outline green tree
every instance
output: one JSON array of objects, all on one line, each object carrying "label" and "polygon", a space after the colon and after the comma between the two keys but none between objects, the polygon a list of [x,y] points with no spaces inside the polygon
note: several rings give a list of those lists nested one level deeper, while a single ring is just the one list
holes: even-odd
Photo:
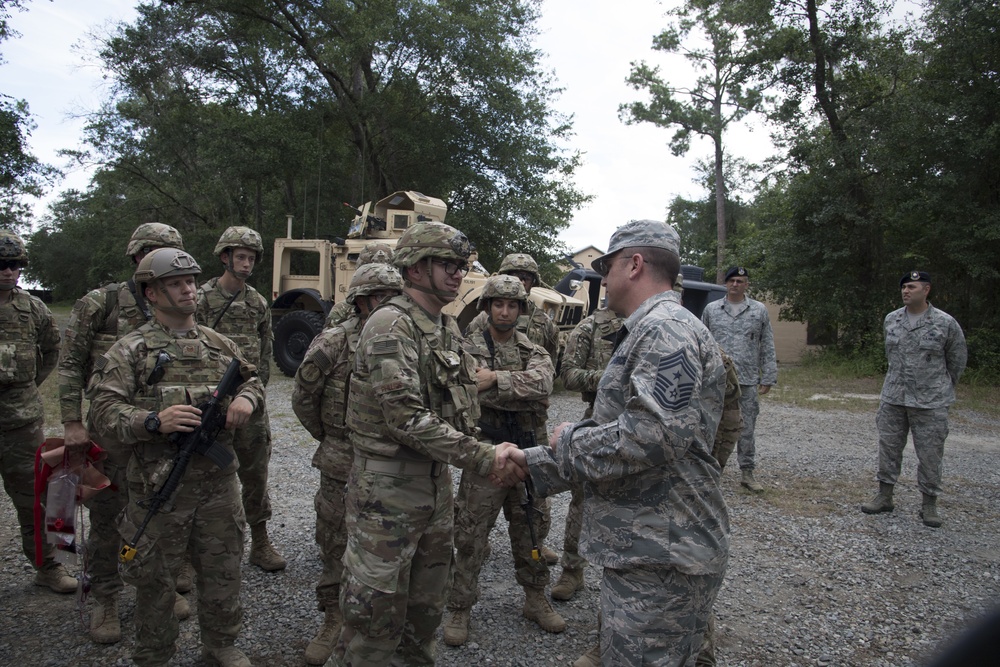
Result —
[{"label": "green tree", "polygon": [[727,237],[726,214],[725,150],[724,135],[727,128],[762,106],[767,82],[750,80],[751,69],[744,56],[749,44],[744,37],[740,17],[743,8],[740,3],[727,0],[687,0],[685,4],[666,13],[676,21],[653,38],[653,50],[670,54],[681,54],[698,72],[695,84],[689,87],[665,80],[657,66],[634,62],[627,81],[635,90],[648,91],[650,100],[621,104],[620,113],[627,123],[648,122],[666,128],[677,128],[669,144],[673,155],[684,155],[689,149],[692,134],[709,138],[713,144],[715,229],[716,233],[716,281],[722,283],[725,271]]}]

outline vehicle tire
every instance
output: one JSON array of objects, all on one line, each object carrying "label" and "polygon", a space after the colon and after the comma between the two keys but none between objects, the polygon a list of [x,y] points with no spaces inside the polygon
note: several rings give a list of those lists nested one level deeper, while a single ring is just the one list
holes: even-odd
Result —
[{"label": "vehicle tire", "polygon": [[301,310],[294,310],[284,315],[274,327],[274,358],[277,365],[286,376],[294,376],[297,369],[301,363],[308,348],[314,337],[323,330],[324,322],[324,315],[320,312]]}]

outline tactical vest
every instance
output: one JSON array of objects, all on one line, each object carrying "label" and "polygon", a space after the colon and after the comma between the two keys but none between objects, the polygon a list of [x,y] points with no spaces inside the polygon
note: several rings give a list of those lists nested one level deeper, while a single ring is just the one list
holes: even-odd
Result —
[{"label": "tactical vest", "polygon": [[[515,336],[513,340],[502,344],[495,341],[492,354],[485,342],[488,329],[474,335],[473,340],[483,354],[490,371],[522,371],[526,369],[533,353],[534,345],[542,346],[538,343]],[[480,405],[481,414],[479,425],[486,436],[497,442],[507,441],[514,442],[515,435],[504,432],[508,429],[506,412],[493,406]],[[537,413],[520,411],[514,413],[520,430],[537,432],[539,424],[545,425],[546,408],[539,403]]]},{"label": "tactical vest", "polygon": [[109,350],[118,339],[137,329],[148,321],[147,313],[140,308],[131,290],[132,282],[125,282],[117,284],[110,284],[100,288],[104,301],[105,318],[99,330],[93,337],[90,352],[90,359],[86,375],[87,383],[91,379],[93,367],[97,360]]},{"label": "tactical vest", "polygon": [[37,323],[32,315],[31,296],[27,293],[18,289],[11,291],[11,302],[0,306],[0,385],[30,384],[34,382],[41,363],[39,350],[37,345],[38,333]]},{"label": "tactical vest", "polygon": [[[266,305],[248,285],[230,304],[231,295],[227,297],[215,280],[205,284],[201,288],[207,306],[200,315],[199,321],[223,334],[234,342],[248,362],[256,366],[260,367],[261,341],[258,326],[266,315]],[[212,326],[222,313],[222,317],[217,326]]]},{"label": "tactical vest", "polygon": [[[184,404],[197,406],[207,400],[225,373],[230,357],[218,339],[199,327],[197,338],[176,338],[157,325],[142,329],[142,345],[137,351],[137,359],[143,360],[134,368],[136,392],[131,403],[142,411],[158,412],[172,405]],[[135,457],[146,472],[166,458],[171,460],[177,448],[163,435],[134,447]],[[164,373],[161,379],[151,386],[147,384],[161,351],[169,355],[170,361],[163,364]],[[200,456],[195,456],[190,465],[190,472],[212,473],[217,470],[211,462]],[[224,430],[219,438],[220,443],[230,447],[231,438]],[[228,397],[223,404],[223,415],[230,402]]]},{"label": "tactical vest", "polygon": [[[469,435],[475,434],[479,411],[473,358],[463,351],[456,324],[450,316],[442,315],[442,322],[440,326],[430,319],[422,309],[406,296],[397,296],[384,302],[376,310],[390,308],[410,319],[417,334],[414,341],[418,354],[422,404],[455,429]],[[350,379],[350,399],[347,410],[347,426],[357,438],[352,439],[357,448],[367,454],[390,458],[427,459],[424,455],[392,441],[381,406],[381,402],[367,376],[355,372]]]},{"label": "tactical vest", "polygon": [[349,383],[353,370],[353,361],[360,333],[360,318],[350,317],[339,325],[346,331],[346,342],[337,359],[332,359],[330,369],[334,372],[328,376],[321,398],[321,419],[326,433],[340,439],[345,438],[347,405],[349,401]]}]

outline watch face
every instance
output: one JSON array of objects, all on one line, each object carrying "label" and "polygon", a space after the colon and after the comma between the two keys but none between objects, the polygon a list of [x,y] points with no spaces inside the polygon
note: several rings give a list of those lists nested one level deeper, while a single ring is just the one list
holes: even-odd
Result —
[{"label": "watch face", "polygon": [[157,432],[160,426],[160,421],[158,417],[155,413],[150,413],[144,421],[144,425],[147,431],[151,433]]}]

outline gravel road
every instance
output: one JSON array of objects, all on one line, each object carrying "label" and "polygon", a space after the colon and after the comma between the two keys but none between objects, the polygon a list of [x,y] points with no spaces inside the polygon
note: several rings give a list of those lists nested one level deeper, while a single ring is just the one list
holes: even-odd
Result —
[{"label": "gravel road", "polygon": [[[876,489],[874,409],[864,414],[794,408],[764,398],[758,425],[758,478],[768,489],[756,497],[738,487],[738,470],[727,469],[722,479],[732,519],[732,557],[716,608],[720,629],[719,665],[740,666],[918,666],[973,619],[1000,601],[1000,423],[955,409],[945,460],[945,492],[939,504],[945,527],[937,530],[924,527],[917,516],[920,504],[912,448],[906,452],[894,513],[866,517],[857,508]],[[270,490],[276,514],[270,529],[289,565],[285,572],[269,574],[250,566],[243,570],[244,629],[238,643],[257,666],[302,665],[302,652],[321,621],[312,591],[321,569],[313,539],[314,519],[312,500],[319,478],[309,463],[315,444],[296,421],[290,407],[291,379],[278,375],[268,389],[275,448]],[[469,643],[458,649],[439,645],[438,665],[567,665],[594,643],[600,571],[588,567],[585,588],[571,602],[554,604],[568,622],[567,632],[550,636],[520,617],[523,595],[513,579],[509,542],[502,519],[491,537],[494,549],[481,578],[481,601],[473,610]],[[75,596],[59,596],[33,585],[31,572],[21,553],[12,506],[6,497],[0,504],[0,665],[129,665],[135,595],[126,591],[121,606],[125,639],[116,646],[98,646],[88,640]],[[201,665],[195,619],[182,622],[176,665]],[[549,424],[578,419],[584,406],[576,395],[554,395]],[[559,551],[567,498],[553,498],[553,530],[548,543]]]}]

